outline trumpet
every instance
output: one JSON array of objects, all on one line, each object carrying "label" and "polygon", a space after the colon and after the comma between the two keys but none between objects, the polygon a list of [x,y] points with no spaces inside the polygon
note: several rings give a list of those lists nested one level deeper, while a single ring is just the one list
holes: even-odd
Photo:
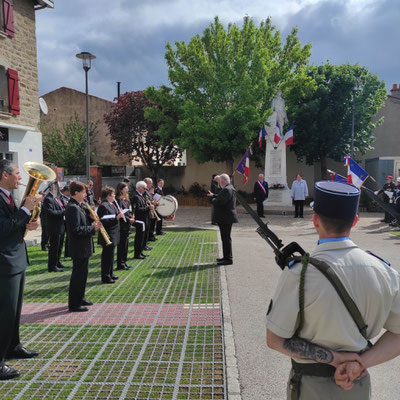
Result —
[{"label": "trumpet", "polygon": [[[103,225],[101,225],[99,229],[105,241],[106,245],[107,246],[112,244],[110,237],[105,229]],[[82,205],[89,211],[91,216],[94,221],[100,221],[100,220],[97,214],[87,203],[83,202]]]},{"label": "trumpet", "polygon": [[[160,219],[158,215],[155,210],[155,209],[151,210],[150,211],[151,219],[157,219],[155,220],[160,221]],[[147,206],[149,206],[154,205],[150,199],[148,198],[146,201]]]}]

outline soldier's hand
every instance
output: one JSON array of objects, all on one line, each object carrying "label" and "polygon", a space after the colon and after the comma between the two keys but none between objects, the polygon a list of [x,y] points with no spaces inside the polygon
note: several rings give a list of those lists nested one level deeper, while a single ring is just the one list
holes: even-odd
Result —
[{"label": "soldier's hand", "polygon": [[337,368],[340,364],[348,362],[357,361],[365,370],[365,365],[361,358],[359,354],[351,352],[340,352],[332,351],[333,356],[334,358],[332,362],[330,364]]},{"label": "soldier's hand", "polygon": [[357,362],[353,361],[352,362],[348,362],[340,364],[337,368],[334,376],[336,384],[340,386],[345,390],[350,390],[354,386],[353,382],[361,377],[365,373],[365,369]]},{"label": "soldier's hand", "polygon": [[40,226],[40,224],[39,220],[35,220],[30,222],[26,225],[26,229],[30,231],[35,230]]}]

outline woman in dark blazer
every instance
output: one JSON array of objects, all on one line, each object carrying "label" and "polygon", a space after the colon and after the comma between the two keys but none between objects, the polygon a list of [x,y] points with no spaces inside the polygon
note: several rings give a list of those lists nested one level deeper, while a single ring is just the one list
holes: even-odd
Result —
[{"label": "woman in dark blazer", "polygon": [[67,206],[65,215],[67,232],[67,236],[69,243],[70,255],[73,261],[73,267],[70,280],[69,293],[69,311],[74,312],[80,312],[89,311],[86,306],[94,304],[85,299],[85,291],[87,279],[89,259],[93,252],[93,237],[95,233],[100,227],[101,223],[97,222],[92,223],[87,217],[82,205],[83,202],[86,197],[86,187],[82,182],[74,181],[70,185],[70,191],[71,197]]},{"label": "woman in dark blazer", "polygon": [[121,182],[117,185],[116,192],[116,201],[118,204],[119,208],[123,213],[125,218],[121,218],[119,221],[120,227],[120,240],[117,249],[117,270],[127,270],[130,268],[127,264],[128,247],[129,243],[130,226],[134,221],[134,219],[128,194],[128,187],[126,183]]},{"label": "woman in dark blazer", "polygon": [[102,189],[101,197],[102,201],[98,208],[97,213],[101,221],[109,236],[112,243],[107,246],[103,237],[100,233],[98,236],[98,242],[103,248],[101,259],[101,266],[102,282],[107,284],[114,283],[119,277],[114,275],[113,270],[115,247],[118,246],[120,238],[120,230],[119,219],[123,218],[123,214],[118,212],[118,210],[115,204],[115,192],[113,188],[107,186]]}]

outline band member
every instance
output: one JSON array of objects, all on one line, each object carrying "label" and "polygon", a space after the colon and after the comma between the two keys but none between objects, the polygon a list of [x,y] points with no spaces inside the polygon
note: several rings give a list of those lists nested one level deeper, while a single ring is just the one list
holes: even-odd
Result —
[{"label": "band member", "polygon": [[126,183],[121,182],[117,185],[116,192],[116,202],[120,210],[122,210],[124,217],[119,220],[120,228],[120,240],[117,249],[117,270],[127,270],[131,267],[127,265],[128,246],[129,244],[130,227],[133,224],[135,219],[131,210],[131,206],[128,194],[128,187]]},{"label": "band member", "polygon": [[120,237],[120,232],[119,219],[123,218],[123,214],[118,211],[116,205],[114,204],[115,200],[115,192],[113,188],[105,186],[102,191],[101,196],[102,201],[97,211],[99,217],[110,238],[112,244],[107,246],[105,240],[101,234],[98,235],[98,243],[103,247],[101,259],[102,282],[108,284],[114,283],[119,277],[113,274],[113,270],[115,247],[118,245]]},{"label": "band member", "polygon": [[48,272],[62,272],[65,266],[61,262],[61,255],[64,242],[65,230],[65,225],[64,221],[65,217],[65,208],[61,201],[57,196],[58,188],[58,184],[56,180],[51,186],[49,192],[43,202],[43,209],[46,214],[47,228],[50,245],[48,253]]},{"label": "band member", "polygon": [[93,303],[85,299],[85,291],[88,273],[89,259],[93,252],[93,237],[95,233],[100,228],[101,222],[99,221],[92,223],[87,217],[82,205],[83,201],[86,196],[86,187],[82,182],[74,181],[70,185],[70,190],[71,198],[66,208],[66,213],[67,239],[69,242],[70,254],[73,261],[73,266],[69,288],[69,297],[68,304],[70,312],[83,312],[88,311],[87,306],[93,305]]},{"label": "band member", "polygon": [[150,210],[154,210],[154,206],[146,202],[144,196],[147,186],[146,182],[142,181],[136,182],[136,190],[132,194],[131,201],[133,210],[135,217],[135,221],[134,225],[136,229],[135,244],[135,250],[134,259],[144,259],[145,255],[142,253],[145,248],[145,243],[146,229],[148,229],[149,221],[149,216]]},{"label": "band member", "polygon": [[16,206],[11,191],[18,188],[19,181],[21,177],[18,168],[9,161],[2,159],[0,163],[0,322],[0,380],[8,380],[19,376],[19,372],[5,364],[5,358],[27,359],[38,355],[38,351],[28,350],[20,343],[19,329],[25,278],[25,271],[28,259],[24,237],[25,230],[36,230],[39,225],[39,221],[29,222],[31,214],[37,203],[43,198],[39,195],[27,197],[19,210]]},{"label": "band member", "polygon": [[[155,193],[161,196],[165,196],[164,189],[164,180],[162,179],[158,179],[157,182],[157,186],[154,190]],[[159,220],[156,221],[156,235],[163,235],[166,234],[162,231],[163,217],[158,214]]]},{"label": "band member", "polygon": [[94,198],[94,192],[93,188],[94,184],[92,180],[88,180],[87,184],[86,195],[86,200],[89,205],[89,206],[94,207],[97,203]]},{"label": "band member", "polygon": [[154,193],[153,182],[151,178],[147,177],[147,178],[143,179],[147,186],[147,188],[144,194],[147,203],[153,205],[153,209],[149,214],[149,227],[147,230],[145,249],[145,250],[149,250],[151,249],[147,244],[148,241],[155,241],[157,240],[154,235],[154,231],[156,220],[156,215],[154,211],[154,201],[153,197]]},{"label": "band member", "polygon": [[[65,185],[61,190],[60,200],[65,208],[65,210],[70,200],[70,196],[69,185]],[[65,231],[66,236],[65,240],[64,253],[64,258],[70,257],[69,252],[68,233],[67,228]]]},{"label": "band member", "polygon": [[[49,246],[49,238],[47,230],[46,217],[46,216],[45,212],[41,212],[40,216],[41,236],[41,250],[43,251],[47,251]],[[46,193],[42,191],[38,193],[44,198]],[[43,199],[41,202],[41,207],[43,210]]]}]

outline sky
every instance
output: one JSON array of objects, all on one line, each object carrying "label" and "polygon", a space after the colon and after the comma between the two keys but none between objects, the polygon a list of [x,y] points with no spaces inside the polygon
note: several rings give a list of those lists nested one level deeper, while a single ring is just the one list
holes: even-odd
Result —
[{"label": "sky", "polygon": [[62,86],[85,91],[85,77],[81,61],[74,56],[84,50],[95,55],[89,75],[89,93],[112,101],[117,95],[117,81],[121,81],[121,92],[142,90],[149,86],[168,85],[167,67],[164,58],[166,42],[173,44],[177,41],[189,41],[191,37],[202,32],[218,16],[222,24],[234,23],[240,26],[245,15],[250,16],[257,25],[268,16],[284,38],[296,25],[299,30],[298,35],[302,44],[312,43],[311,63],[320,64],[329,60],[331,64],[359,63],[384,80],[388,89],[395,83],[400,83],[400,78],[398,29],[400,18],[400,0],[252,0],[248,1],[240,0],[54,0],[55,8],[36,11],[39,84],[39,94],[43,95]]}]

